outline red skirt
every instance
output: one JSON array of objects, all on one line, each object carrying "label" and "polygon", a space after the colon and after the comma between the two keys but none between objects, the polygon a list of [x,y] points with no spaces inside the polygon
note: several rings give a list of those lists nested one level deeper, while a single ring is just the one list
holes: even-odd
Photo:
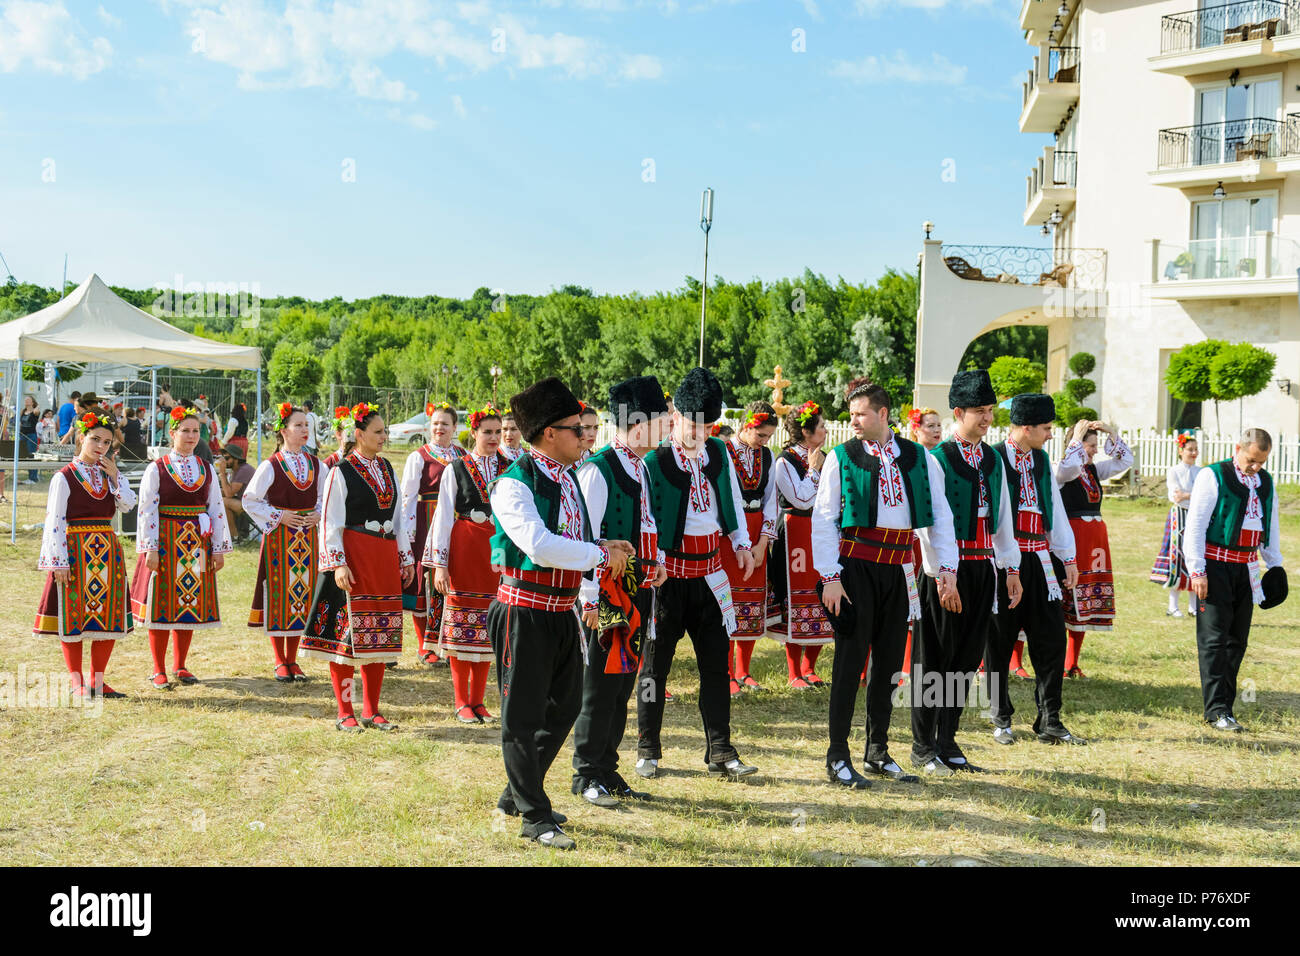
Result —
[{"label": "red skirt", "polygon": [[783,516],[785,549],[784,560],[786,580],[786,628],[779,630],[774,628],[769,634],[779,642],[801,645],[825,645],[833,642],[834,636],[831,625],[815,588],[819,579],[812,560],[811,517],[802,515],[787,514]]},{"label": "red skirt", "polygon": [[494,655],[487,631],[487,610],[497,591],[500,575],[491,568],[491,538],[495,527],[492,521],[477,522],[459,517],[453,524],[450,537],[448,572],[450,587],[444,601],[439,636],[440,653],[465,661],[476,662],[492,660]]},{"label": "red skirt", "polygon": [[[728,577],[736,615],[737,629],[730,636],[730,640],[754,640],[764,635],[767,624],[767,568],[770,562],[770,553],[766,555],[762,565],[754,569],[748,580],[744,580],[730,542],[724,538],[719,547],[721,564]],[[756,542],[762,527],[763,517],[761,511],[745,512],[746,524],[751,542]]]},{"label": "red skirt", "polygon": [[1072,518],[1070,524],[1075,537],[1078,568],[1078,582],[1074,589],[1063,589],[1063,605],[1067,629],[1078,631],[1112,631],[1115,614],[1115,593],[1107,529],[1104,521]]},{"label": "red skirt", "polygon": [[347,527],[343,532],[343,546],[354,581],[351,594],[337,587],[333,571],[323,571],[318,574],[315,596],[300,647],[302,655],[350,665],[397,661],[401,656],[403,615],[400,561],[394,538]]}]

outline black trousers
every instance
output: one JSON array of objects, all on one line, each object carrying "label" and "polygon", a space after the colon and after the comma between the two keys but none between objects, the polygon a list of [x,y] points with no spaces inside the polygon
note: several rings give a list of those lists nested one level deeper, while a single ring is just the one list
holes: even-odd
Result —
[{"label": "black trousers", "polygon": [[860,559],[843,557],[841,580],[847,599],[854,605],[855,627],[853,635],[836,632],[830,696],[828,763],[850,759],[848,739],[853,720],[860,676],[870,654],[870,664],[867,674],[865,730],[867,762],[888,760],[888,732],[895,693],[905,651],[908,627],[909,605],[904,566],[872,563]]},{"label": "black trousers", "polygon": [[921,585],[922,619],[916,627],[913,640],[911,697],[913,742],[912,755],[925,763],[935,758],[964,757],[954,738],[971,688],[971,680],[985,651],[985,641],[998,581],[996,569],[990,560],[962,560],[958,565],[957,588],[962,604],[961,613],[953,613],[941,607],[936,579],[923,575]]},{"label": "black trousers", "polygon": [[[1060,729],[1063,671],[1066,648],[1066,634],[1062,600],[1048,600],[1046,578],[1040,561],[1036,553],[1022,553],[1020,569],[1023,596],[1017,608],[1010,608],[1006,585],[1006,571],[997,571],[999,612],[995,617],[995,628],[989,635],[988,655],[985,662],[987,684],[994,726],[1009,728],[1014,709],[1010,701],[1008,672],[1011,654],[1020,631],[1024,630],[1035,675],[1035,700],[1037,715],[1033,727],[1035,732],[1047,728]],[[1064,566],[1054,555],[1050,558],[1058,583],[1064,588]]]},{"label": "black trousers", "polygon": [[1199,606],[1196,621],[1196,632],[1199,667],[1204,705],[1204,719],[1212,722],[1223,716],[1234,716],[1238,674],[1246,649],[1254,608],[1248,565],[1206,560],[1207,597]]},{"label": "black trousers", "polygon": [[639,758],[660,759],[665,685],[677,644],[688,631],[695,652],[700,682],[699,707],[706,737],[705,762],[711,763],[725,762],[739,757],[730,740],[730,703],[728,662],[729,640],[717,600],[703,577],[686,579],[670,578],[660,587],[656,609],[656,640],[647,644],[641,674],[643,685],[638,697]]},{"label": "black trousers", "polygon": [[580,707],[581,665],[578,621],[573,611],[556,612],[505,605],[494,599],[488,609],[487,626],[496,660],[501,702],[502,751],[510,793],[524,820],[522,835],[534,836],[553,827],[550,801],[544,789],[545,776],[571,730]]},{"label": "black trousers", "polygon": [[[587,650],[587,659],[582,682],[581,710],[574,726],[574,786],[577,793],[591,781],[603,781],[618,770],[618,750],[625,733],[629,699],[637,684],[638,674],[605,674],[604,669],[609,651],[601,647],[595,632],[584,627]],[[637,592],[634,602],[642,619],[643,640],[654,606],[654,590],[644,586]],[[649,649],[643,644],[642,655]]]}]

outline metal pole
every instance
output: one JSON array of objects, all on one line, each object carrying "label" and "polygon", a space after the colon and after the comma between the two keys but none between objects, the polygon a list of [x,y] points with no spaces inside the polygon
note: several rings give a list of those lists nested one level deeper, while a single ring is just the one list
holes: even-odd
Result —
[{"label": "metal pole", "polygon": [[[18,464],[20,437],[18,433],[13,433],[14,445],[14,456],[12,476],[11,523],[11,543],[16,542],[16,537],[18,510],[17,506],[18,486]],[[22,374],[23,363],[20,357],[15,364],[17,375],[15,380],[17,383],[14,387],[14,423],[19,424]]]},{"label": "metal pole", "polygon": [[151,400],[150,404],[149,445],[156,445],[160,439],[157,433],[157,387],[156,374],[157,370],[156,367],[150,369]]},{"label": "metal pole", "polygon": [[257,408],[256,417],[256,449],[257,459],[260,464],[262,458],[262,421],[261,417],[262,405],[262,371],[259,363],[256,378],[256,404]]},{"label": "metal pole", "polygon": [[707,270],[708,248],[708,233],[706,229],[705,234],[704,265],[704,278],[702,288],[699,352],[699,366],[704,367],[704,347],[705,323],[707,300]]}]

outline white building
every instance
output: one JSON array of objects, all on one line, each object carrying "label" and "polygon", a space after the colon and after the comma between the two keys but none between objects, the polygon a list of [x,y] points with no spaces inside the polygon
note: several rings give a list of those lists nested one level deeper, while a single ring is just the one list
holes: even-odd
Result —
[{"label": "white building", "polygon": [[[1264,0],[1196,6],[1196,0],[1024,0],[1019,21],[1032,52],[1019,121],[1020,130],[1046,141],[1028,176],[1023,224],[1050,230],[1041,249],[924,244],[917,352],[917,401],[943,409],[950,377],[969,341],[990,329],[1017,323],[1047,325],[1049,332],[1048,391],[1060,388],[1069,355],[1082,350],[1096,355],[1098,392],[1088,401],[1122,427],[1215,426],[1213,409],[1185,408],[1168,395],[1163,379],[1170,355],[1188,343],[1210,338],[1252,342],[1278,355],[1273,383],[1243,406],[1246,422],[1292,436],[1300,429],[1300,304],[1297,300],[1300,241],[1300,3]],[[1236,430],[1237,407],[1223,408],[1223,429]]]}]

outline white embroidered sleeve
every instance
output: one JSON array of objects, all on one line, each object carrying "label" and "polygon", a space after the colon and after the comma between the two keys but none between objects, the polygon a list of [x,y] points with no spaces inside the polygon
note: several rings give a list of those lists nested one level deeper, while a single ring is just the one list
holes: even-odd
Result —
[{"label": "white embroidered sleeve", "polygon": [[43,571],[67,569],[69,565],[67,546],[67,524],[66,513],[69,496],[69,489],[65,476],[60,472],[56,472],[51,480],[47,499],[47,503],[38,568]]},{"label": "white embroidered sleeve", "polygon": [[1189,503],[1189,510],[1184,536],[1184,555],[1190,575],[1199,576],[1205,573],[1206,533],[1218,499],[1219,489],[1216,475],[1212,468],[1207,468],[1197,475]]},{"label": "white embroidered sleeve", "polygon": [[763,518],[760,533],[773,541],[777,535],[777,525],[779,517],[779,503],[773,469],[769,474],[762,504],[762,512]]},{"label": "white embroidered sleeve", "polygon": [[743,507],[744,501],[737,478],[736,471],[730,455],[724,455],[724,468],[730,485],[737,529],[728,536],[734,551],[747,550],[752,547],[748,532],[748,526]]},{"label": "white embroidered sleeve", "polygon": [[945,492],[946,475],[942,467],[934,456],[926,455],[933,516],[933,523],[930,527],[918,529],[917,534],[922,549],[922,561],[925,572],[932,577],[945,572],[956,574],[958,567],[959,557],[955,536],[953,517]]},{"label": "white embroidered sleeve", "polygon": [[511,477],[504,477],[495,483],[490,495],[493,513],[502,530],[529,559],[540,567],[584,571],[590,570],[604,564],[605,550],[598,545],[559,536],[550,532],[540,518],[531,490],[523,482]]},{"label": "white embroidered sleeve", "polygon": [[455,519],[455,503],[457,491],[457,482],[455,469],[448,467],[442,473],[438,502],[436,506],[431,527],[426,540],[421,559],[424,566],[447,568],[449,560],[449,548],[452,529]]},{"label": "white embroidered sleeve", "polygon": [[828,453],[822,472],[811,520],[811,536],[814,568],[823,581],[838,580],[842,569],[839,559],[840,529],[842,506],[838,459],[839,451],[838,447]]},{"label": "white embroidered sleeve", "polygon": [[117,511],[124,513],[128,512],[137,505],[137,495],[131,490],[127,477],[119,471],[116,486],[110,483],[109,487],[116,500]]},{"label": "white embroidered sleeve", "polygon": [[274,465],[268,460],[260,463],[242,494],[241,503],[245,511],[264,534],[269,533],[280,523],[282,512],[269,504],[267,496],[274,480]]},{"label": "white embroidered sleeve", "polygon": [[1082,443],[1076,440],[1069,444],[1056,470],[1056,481],[1058,485],[1064,485],[1077,478],[1082,473],[1085,462],[1084,452]]},{"label": "white embroidered sleeve", "polygon": [[1125,471],[1133,465],[1133,454],[1122,438],[1108,435],[1105,450],[1109,459],[1095,463],[1100,480],[1106,480]]},{"label": "white embroidered sleeve", "polygon": [[141,480],[137,521],[137,553],[157,552],[158,548],[159,522],[159,494],[160,482],[159,463],[155,460],[147,466]]},{"label": "white embroidered sleeve", "polygon": [[202,466],[208,469],[208,515],[211,522],[211,545],[213,554],[227,554],[234,550],[229,530],[226,510],[214,467],[200,461]]},{"label": "white embroidered sleeve", "polygon": [[404,466],[400,489],[400,512],[405,524],[409,528],[414,529],[416,525],[418,498],[423,467],[423,458],[417,449],[409,455]]},{"label": "white embroidered sleeve", "polygon": [[346,508],[347,482],[341,477],[341,468],[337,467],[329,471],[326,483],[320,552],[318,566],[320,571],[329,571],[348,565],[343,543],[343,530],[346,523]]},{"label": "white embroidered sleeve", "polygon": [[[586,463],[578,471],[578,483],[584,499],[593,530],[593,536],[599,538],[599,532],[603,524],[605,512],[608,502],[608,486],[601,471],[594,465]],[[584,610],[597,610],[599,597],[598,572],[590,577],[583,577],[580,587],[580,596]]]},{"label": "white embroidered sleeve", "polygon": [[1063,563],[1068,564],[1076,562],[1076,547],[1074,535],[1060,493],[1060,483],[1059,478],[1050,483],[1052,499],[1052,527],[1048,536],[1050,549]]}]

